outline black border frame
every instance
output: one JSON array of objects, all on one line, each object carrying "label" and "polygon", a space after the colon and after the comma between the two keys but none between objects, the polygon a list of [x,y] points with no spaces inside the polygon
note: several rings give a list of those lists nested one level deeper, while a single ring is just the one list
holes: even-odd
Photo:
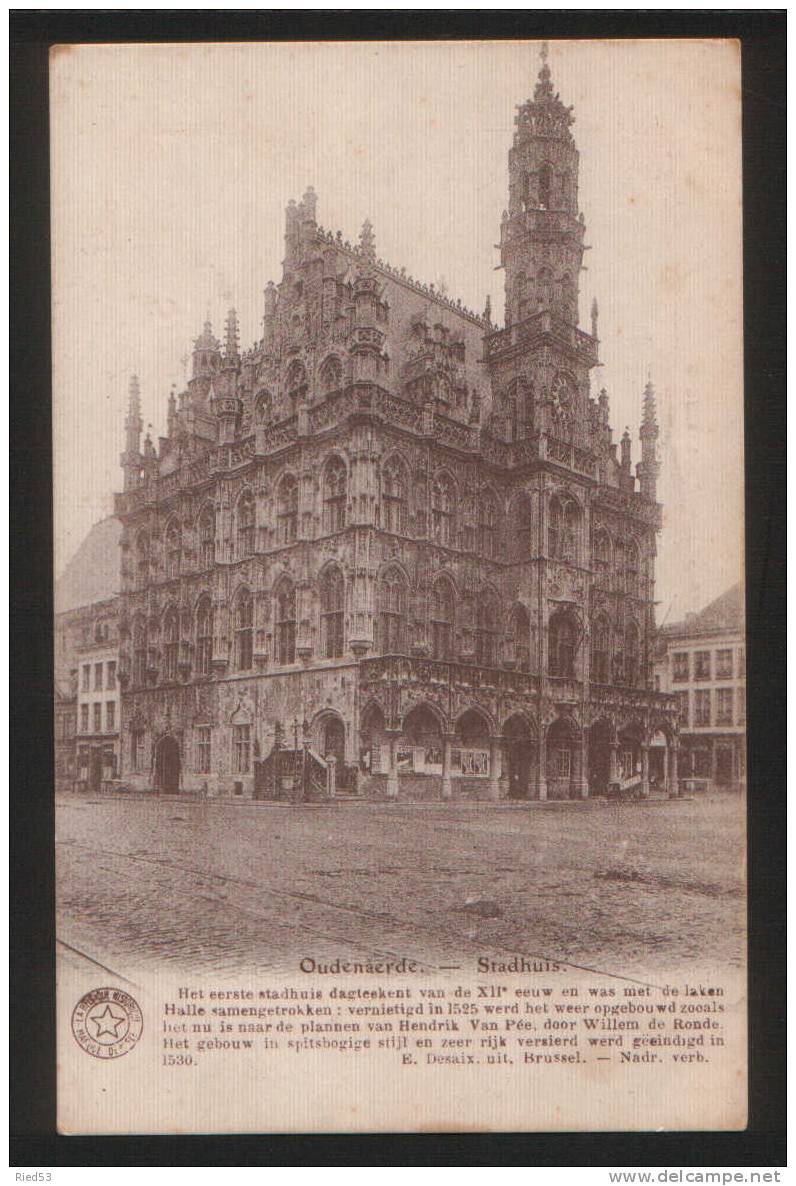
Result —
[{"label": "black border frame", "polygon": [[[10,628],[11,732],[10,794],[11,842],[11,1165],[28,1167],[144,1165],[377,1165],[688,1166],[785,1166],[785,513],[785,11],[497,10],[324,10],[76,10],[10,10],[11,226],[10,538],[12,567]],[[48,49],[55,43],[119,41],[457,39],[688,37],[738,38],[742,45],[743,85],[745,416],[748,707],[749,828],[750,1122],[745,1132],[285,1135],[65,1137],[55,1133],[54,913],[52,763],[52,492],[48,123]]]}]

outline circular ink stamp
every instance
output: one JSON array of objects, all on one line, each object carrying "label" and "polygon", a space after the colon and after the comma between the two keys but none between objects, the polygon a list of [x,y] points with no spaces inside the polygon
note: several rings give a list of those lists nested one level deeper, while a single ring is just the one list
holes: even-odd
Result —
[{"label": "circular ink stamp", "polygon": [[78,1044],[89,1054],[100,1059],[113,1059],[128,1053],[139,1040],[143,1027],[142,1013],[136,1001],[128,993],[116,988],[98,988],[84,995],[77,1004],[72,1015],[72,1030]]}]

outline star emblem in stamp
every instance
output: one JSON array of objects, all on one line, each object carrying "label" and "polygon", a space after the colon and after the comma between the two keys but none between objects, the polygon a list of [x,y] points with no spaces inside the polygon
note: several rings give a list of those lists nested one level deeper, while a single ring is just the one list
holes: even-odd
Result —
[{"label": "star emblem in stamp", "polygon": [[84,995],[76,1005],[72,1017],[72,1031],[79,1046],[90,1055],[103,1059],[117,1058],[129,1052],[139,1040],[143,1027],[143,1020],[140,1008],[132,996],[120,989],[114,988],[98,988]]}]

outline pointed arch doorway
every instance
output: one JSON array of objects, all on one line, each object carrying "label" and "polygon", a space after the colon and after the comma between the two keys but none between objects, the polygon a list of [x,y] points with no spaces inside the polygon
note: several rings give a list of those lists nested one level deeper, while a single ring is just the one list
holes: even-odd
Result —
[{"label": "pointed arch doorway", "polygon": [[538,749],[535,735],[531,731],[528,723],[523,716],[515,715],[506,722],[503,731],[508,780],[508,798],[518,800],[528,799],[534,797],[538,763]]},{"label": "pointed arch doorway", "polygon": [[181,767],[180,751],[178,741],[172,736],[163,736],[157,744],[155,756],[155,785],[160,793],[174,793],[179,791]]}]

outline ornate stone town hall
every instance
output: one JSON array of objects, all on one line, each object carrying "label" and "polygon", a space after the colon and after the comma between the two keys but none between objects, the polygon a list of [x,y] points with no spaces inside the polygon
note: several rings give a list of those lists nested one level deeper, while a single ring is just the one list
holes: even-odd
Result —
[{"label": "ornate stone town hall", "polygon": [[235,312],[230,310],[222,344],[207,323],[196,341],[187,389],[169,398],[167,435],[156,446],[141,434],[138,384],[132,380],[118,515],[123,522],[119,675],[122,688],[121,777],[129,786],[253,797],[562,798],[676,786],[677,734],[674,698],[652,691],[654,563],[661,513],[656,497],[658,427],[652,385],[641,398],[641,457],[633,472],[630,435],[613,444],[607,393],[590,397],[590,372],[598,363],[597,306],[592,306],[590,334],[578,327],[578,291],[586,228],[578,206],[578,154],[570,129],[573,117],[554,92],[545,60],[532,98],[519,107],[508,161],[509,194],[499,233],[506,302],[505,328],[476,313],[377,258],[372,226],[366,221],[355,246],[317,224],[315,191],[287,205],[283,279],[266,287],[262,340],[241,351]]}]

